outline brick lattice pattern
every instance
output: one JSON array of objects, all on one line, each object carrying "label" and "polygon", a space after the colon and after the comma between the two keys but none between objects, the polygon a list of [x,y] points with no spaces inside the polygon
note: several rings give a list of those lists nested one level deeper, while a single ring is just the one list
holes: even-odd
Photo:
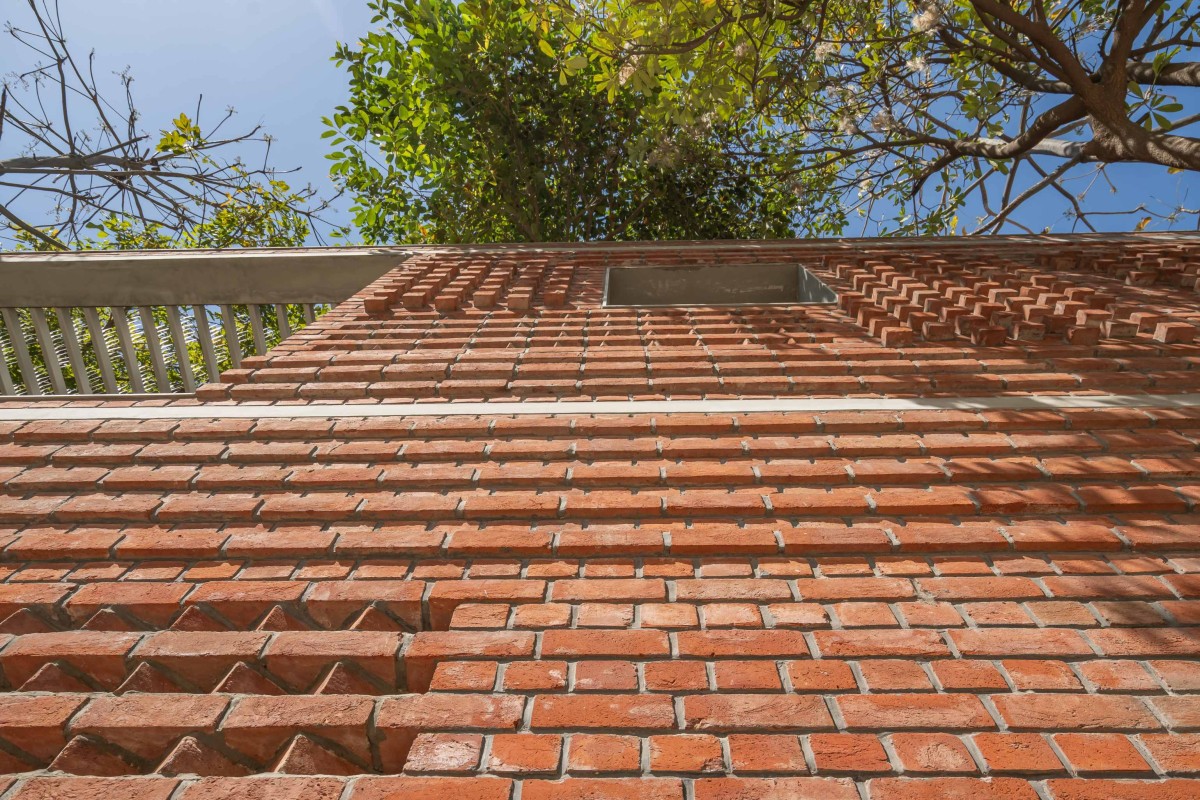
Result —
[{"label": "brick lattice pattern", "polygon": [[[0,422],[0,790],[3,798],[446,800],[923,800],[1182,800],[1200,795],[1200,411],[1156,406],[1155,394],[1186,392],[1200,384],[1196,239],[1137,237],[961,245],[957,242],[770,247],[421,252],[305,331],[198,393],[213,419]],[[348,403],[475,399],[619,399],[1042,394],[1146,392],[1145,407],[1132,409],[587,415],[310,418],[223,419],[228,403]],[[841,293],[839,305],[631,310],[600,306],[605,264],[791,261],[805,264]]]}]

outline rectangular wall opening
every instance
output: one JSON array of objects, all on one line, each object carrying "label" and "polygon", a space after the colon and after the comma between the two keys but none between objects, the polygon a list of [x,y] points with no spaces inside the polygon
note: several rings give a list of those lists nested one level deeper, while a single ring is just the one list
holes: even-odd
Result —
[{"label": "rectangular wall opening", "polygon": [[836,302],[837,294],[805,268],[794,264],[708,265],[611,267],[606,271],[605,305],[622,307],[703,306],[721,306],[787,304],[827,304]]}]

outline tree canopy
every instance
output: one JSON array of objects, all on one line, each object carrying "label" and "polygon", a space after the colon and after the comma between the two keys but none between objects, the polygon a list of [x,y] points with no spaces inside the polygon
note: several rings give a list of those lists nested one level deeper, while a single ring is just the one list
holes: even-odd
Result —
[{"label": "tree canopy", "polygon": [[[780,176],[765,169],[757,156],[736,154],[739,132],[711,118],[655,120],[645,113],[652,98],[629,91],[609,96],[594,91],[592,82],[603,79],[603,68],[580,55],[564,59],[569,31],[540,15],[537,5],[516,0],[371,0],[377,29],[338,50],[337,61],[349,73],[349,100],[328,119],[333,176],[355,197],[354,223],[368,243],[778,237],[827,227],[839,210],[810,200],[830,177],[815,170],[802,176]],[[754,137],[755,147],[770,150],[769,139]]]},{"label": "tree canopy", "polygon": [[[787,176],[834,169],[838,177],[827,186],[842,197],[844,208],[875,219],[883,230],[909,234],[1044,228],[1045,220],[1017,221],[1022,206],[1041,192],[1057,192],[1077,226],[1087,228],[1096,209],[1088,204],[1086,186],[1107,182],[1116,163],[1137,162],[1162,168],[1160,175],[1200,169],[1200,139],[1193,132],[1200,115],[1193,93],[1200,84],[1200,64],[1192,60],[1200,40],[1200,10],[1189,0],[657,0],[633,4],[621,0],[548,0],[544,19],[569,31],[574,44],[561,54],[562,65],[613,98],[631,89],[654,100],[647,113],[682,125],[710,113],[730,129],[757,138],[753,144],[739,137],[732,152],[774,175]],[[1138,225],[1195,217],[1196,209],[1152,209],[1146,203],[1149,187],[1119,186]],[[963,208],[975,208],[979,219],[957,220]]]},{"label": "tree canopy", "polygon": [[[82,56],[70,49],[57,0],[26,0],[28,13],[5,26],[13,47],[30,59],[27,69],[5,76],[0,92],[0,144],[8,155],[0,157],[0,240],[20,248],[47,250],[132,248],[280,246],[302,244],[312,231],[312,222],[325,207],[311,188],[293,189],[270,163],[270,137],[259,128],[231,132],[234,110],[228,109],[209,125],[202,122],[202,104],[160,125],[157,131],[147,130],[135,104],[129,70],[117,74],[113,82],[99,76],[95,52]],[[250,164],[244,158],[259,147],[261,163]]]}]

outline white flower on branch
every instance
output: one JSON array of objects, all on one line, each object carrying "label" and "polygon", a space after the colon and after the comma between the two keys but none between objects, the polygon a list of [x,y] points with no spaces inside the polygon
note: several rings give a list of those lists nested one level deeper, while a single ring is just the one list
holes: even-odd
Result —
[{"label": "white flower on branch", "polygon": [[879,110],[872,118],[872,125],[877,131],[884,132],[892,130],[896,125],[895,119],[889,111],[885,110]]},{"label": "white flower on branch", "polygon": [[838,52],[838,46],[831,42],[820,42],[813,48],[813,55],[815,59],[822,61],[826,60],[834,55]]},{"label": "white flower on branch", "polygon": [[920,73],[926,71],[928,68],[928,63],[925,56],[921,55],[909,59],[906,63],[906,68],[913,73]]},{"label": "white flower on branch", "polygon": [[839,132],[845,135],[854,135],[860,133],[861,129],[856,120],[848,116],[844,116],[839,118],[837,125]]},{"label": "white flower on branch", "polygon": [[933,31],[940,25],[942,13],[941,10],[936,3],[928,2],[917,6],[917,12],[912,19],[912,28],[918,33],[928,33]]}]

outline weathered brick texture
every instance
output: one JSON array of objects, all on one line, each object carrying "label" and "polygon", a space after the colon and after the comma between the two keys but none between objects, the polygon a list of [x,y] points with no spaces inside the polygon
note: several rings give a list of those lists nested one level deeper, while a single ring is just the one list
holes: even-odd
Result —
[{"label": "weathered brick texture", "polygon": [[[1155,399],[1200,387],[1195,240],[1148,238],[804,247],[424,251],[279,347],[200,391],[212,419],[0,422],[0,791],[6,800],[111,797],[157,800],[300,797],[322,800],[623,800],[1195,799],[1200,790],[1200,412]],[[943,411],[653,413],[490,416],[289,418],[279,406],[252,420],[221,418],[227,400],[338,404],[448,400],[826,397],[960,396],[966,407]],[[600,306],[604,266],[616,263],[780,262],[802,262],[841,293],[838,305],[630,310]],[[974,396],[1145,392],[1141,408],[973,410]]]}]

